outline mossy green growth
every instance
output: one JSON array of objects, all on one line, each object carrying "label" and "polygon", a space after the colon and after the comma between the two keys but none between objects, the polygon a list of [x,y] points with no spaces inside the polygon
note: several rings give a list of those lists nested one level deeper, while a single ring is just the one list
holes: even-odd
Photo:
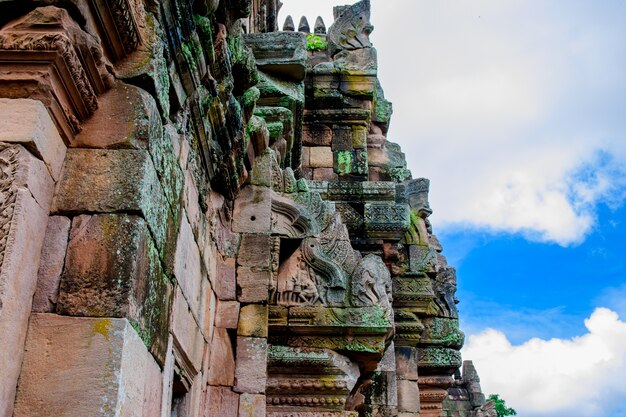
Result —
[{"label": "mossy green growth", "polygon": [[404,167],[391,167],[383,170],[384,173],[388,176],[390,180],[399,183],[411,179],[411,171]]},{"label": "mossy green growth", "polygon": [[212,27],[212,23],[210,19],[204,16],[196,15],[195,14],[194,18],[196,25],[198,35],[202,47],[209,63],[213,62],[215,57],[215,53],[213,41]]},{"label": "mossy green growth", "polygon": [[352,151],[337,151],[336,154],[336,169],[339,174],[348,174],[353,172],[353,168],[354,158]]},{"label": "mossy green growth", "polygon": [[283,135],[284,125],[279,121],[275,121],[277,122],[273,122],[267,123],[267,127],[269,131],[270,137],[270,138],[274,140],[278,138]]},{"label": "mossy green growth", "polygon": [[181,48],[186,61],[189,66],[191,70],[195,71],[197,70],[197,66],[196,59],[192,51],[192,44],[188,42],[184,43],[183,43]]},{"label": "mossy green growth", "polygon": [[253,108],[256,104],[260,97],[260,90],[256,87],[252,87],[245,91],[242,97],[240,102],[243,108]]},{"label": "mossy green growth", "polygon": [[327,49],[328,45],[328,43],[319,36],[316,35],[312,33],[309,33],[306,38],[307,44],[306,49],[310,51],[318,51]]}]

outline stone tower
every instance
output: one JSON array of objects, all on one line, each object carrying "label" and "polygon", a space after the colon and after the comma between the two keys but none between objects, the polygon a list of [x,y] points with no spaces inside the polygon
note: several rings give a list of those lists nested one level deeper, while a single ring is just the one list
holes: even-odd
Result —
[{"label": "stone tower", "polygon": [[428,179],[412,179],[399,146],[386,140],[392,109],[377,79],[376,52],[369,40],[371,30],[369,0],[335,8],[335,21],[327,28],[320,18],[314,25],[315,38],[296,30],[292,19],[278,32],[279,0],[0,0],[0,417],[76,416],[190,417],[443,416],[442,403],[459,367],[463,333],[458,329],[455,270],[447,265],[429,221]]}]

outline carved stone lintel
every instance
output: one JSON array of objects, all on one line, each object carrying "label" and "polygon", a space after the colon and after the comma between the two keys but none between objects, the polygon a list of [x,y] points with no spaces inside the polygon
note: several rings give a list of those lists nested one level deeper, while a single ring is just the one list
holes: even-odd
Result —
[{"label": "carved stone lintel", "polygon": [[316,416],[328,414],[333,416],[335,412],[343,412],[347,398],[358,379],[359,373],[358,366],[345,357],[327,349],[303,349],[280,346],[270,346],[268,360],[267,407],[271,413],[289,412],[289,414],[275,414],[279,415],[300,415],[301,412],[312,413]]}]

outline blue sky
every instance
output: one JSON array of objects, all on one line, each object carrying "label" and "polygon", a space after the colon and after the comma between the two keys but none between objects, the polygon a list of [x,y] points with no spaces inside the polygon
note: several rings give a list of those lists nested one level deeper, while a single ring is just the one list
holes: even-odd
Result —
[{"label": "blue sky", "polygon": [[[414,175],[431,178],[432,223],[450,263],[457,267],[459,308],[467,341],[462,355],[475,361],[485,392],[497,392],[524,417],[626,417],[626,308],[626,133],[626,2],[614,0],[372,0],[373,42],[378,51],[380,78],[388,99],[395,104],[389,139],[401,144]],[[305,14],[312,24],[319,13],[329,27],[337,0],[285,0],[281,18],[292,13],[296,22]]]}]

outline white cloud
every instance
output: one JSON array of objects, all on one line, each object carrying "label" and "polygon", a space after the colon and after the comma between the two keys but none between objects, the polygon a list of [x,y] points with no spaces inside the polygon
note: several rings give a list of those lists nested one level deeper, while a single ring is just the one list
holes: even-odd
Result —
[{"label": "white cloud", "polygon": [[[626,4],[619,2],[576,1],[563,8],[559,1],[477,0],[472,2],[395,0],[372,0],[373,41],[378,50],[379,74],[388,97],[395,105],[389,138],[402,145],[414,175],[431,178],[431,205],[435,211],[432,219],[436,229],[461,226],[524,234],[531,239],[567,245],[581,242],[594,227],[596,207],[599,202],[618,202],[626,188],[626,123],[622,115],[626,102],[626,61],[626,31],[619,17],[626,13]],[[285,0],[281,16],[292,13],[297,23],[301,14],[306,14],[311,24],[320,11],[329,27],[333,5],[355,1],[318,0],[314,2]],[[611,155],[611,163],[603,162],[597,155]],[[579,175],[588,170],[594,175]]]},{"label": "white cloud", "polygon": [[473,360],[480,375],[483,391],[488,394],[497,393],[524,417],[555,416],[584,417],[618,417],[626,415],[626,409],[617,410],[618,404],[626,395],[626,385],[622,382],[626,369],[626,322],[620,320],[617,313],[605,308],[599,308],[584,322],[588,332],[582,336],[569,339],[556,339],[545,340],[534,338],[520,345],[512,345],[502,331],[490,329],[469,337],[463,352],[464,359]]}]

